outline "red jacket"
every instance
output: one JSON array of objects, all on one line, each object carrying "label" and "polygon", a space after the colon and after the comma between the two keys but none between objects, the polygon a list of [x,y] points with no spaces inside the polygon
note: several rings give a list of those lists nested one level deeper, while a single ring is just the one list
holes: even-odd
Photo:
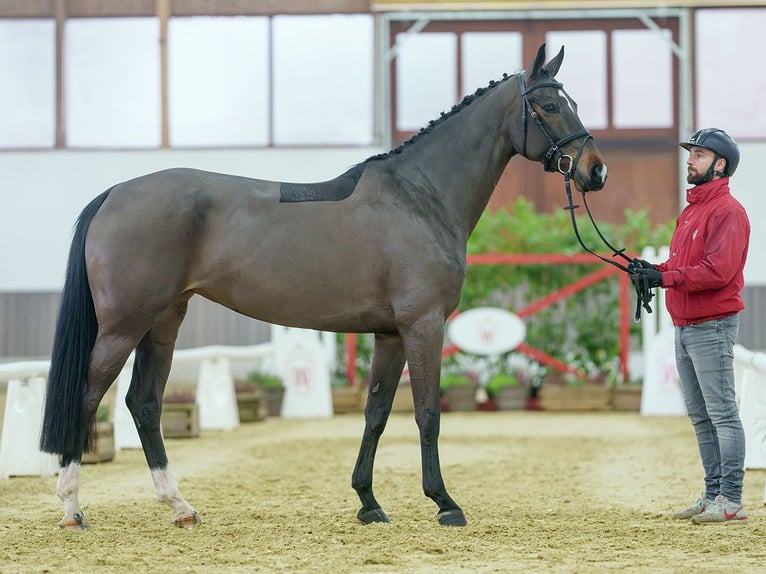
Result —
[{"label": "red jacket", "polygon": [[730,193],[728,176],[690,188],[687,192],[688,205],[679,215],[670,245],[670,258],[656,267],[662,272],[663,287],[667,289],[665,296],[667,308],[675,326],[684,326],[731,315],[745,309],[741,294],[744,284],[743,272],[749,245],[750,223],[743,207]]}]

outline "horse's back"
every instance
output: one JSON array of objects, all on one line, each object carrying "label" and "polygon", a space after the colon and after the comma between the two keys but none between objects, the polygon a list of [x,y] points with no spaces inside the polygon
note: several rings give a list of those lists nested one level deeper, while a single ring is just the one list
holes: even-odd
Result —
[{"label": "horse's back", "polygon": [[209,218],[210,213],[215,209],[229,211],[260,203],[264,205],[279,203],[279,182],[254,179],[187,168],[173,168],[138,177],[115,186],[100,210],[93,224],[108,229],[108,235],[117,236],[116,230],[142,232],[147,228],[163,227],[162,232],[182,231],[188,239],[189,227],[197,226]]},{"label": "horse's back", "polygon": [[143,198],[153,202],[160,201],[176,202],[181,198],[197,194],[207,194],[230,198],[236,196],[247,197],[266,201],[270,200],[279,201],[279,182],[189,168],[170,168],[137,177],[115,186],[109,202],[126,201],[133,201]]}]

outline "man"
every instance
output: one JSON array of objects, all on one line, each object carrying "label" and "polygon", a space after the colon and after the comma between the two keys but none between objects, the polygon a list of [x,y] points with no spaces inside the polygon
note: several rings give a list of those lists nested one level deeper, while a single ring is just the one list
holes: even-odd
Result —
[{"label": "man", "polygon": [[669,260],[655,266],[636,258],[629,267],[630,278],[637,287],[661,287],[666,289],[666,305],[675,326],[675,355],[685,405],[695,432],[705,476],[705,493],[688,508],[675,514],[676,519],[690,519],[694,524],[727,523],[747,520],[747,515],[742,504],[742,490],[744,475],[745,437],[736,402],[733,366],[733,349],[739,326],[739,312],[745,307],[740,293],[744,285],[743,272],[749,244],[750,224],[744,208],[730,193],[729,182],[739,163],[739,148],[730,136],[720,129],[709,128],[698,131],[679,145],[690,152],[687,165],[687,182],[693,185],[686,193],[688,204],[678,218],[671,242]]}]

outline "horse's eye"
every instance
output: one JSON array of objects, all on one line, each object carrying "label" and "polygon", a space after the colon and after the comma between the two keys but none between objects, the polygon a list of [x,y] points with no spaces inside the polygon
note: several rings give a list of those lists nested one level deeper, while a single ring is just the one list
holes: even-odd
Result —
[{"label": "horse's eye", "polygon": [[548,103],[548,104],[543,105],[543,108],[546,113],[554,113],[556,112],[558,108],[556,104],[552,103]]}]

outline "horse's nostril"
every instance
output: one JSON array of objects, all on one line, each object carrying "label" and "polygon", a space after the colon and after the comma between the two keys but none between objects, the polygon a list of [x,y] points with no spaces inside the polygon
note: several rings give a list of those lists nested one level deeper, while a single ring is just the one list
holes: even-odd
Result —
[{"label": "horse's nostril", "polygon": [[601,182],[602,184],[606,181],[607,175],[607,168],[606,164],[600,163],[595,163],[591,170],[591,180],[595,182]]}]

